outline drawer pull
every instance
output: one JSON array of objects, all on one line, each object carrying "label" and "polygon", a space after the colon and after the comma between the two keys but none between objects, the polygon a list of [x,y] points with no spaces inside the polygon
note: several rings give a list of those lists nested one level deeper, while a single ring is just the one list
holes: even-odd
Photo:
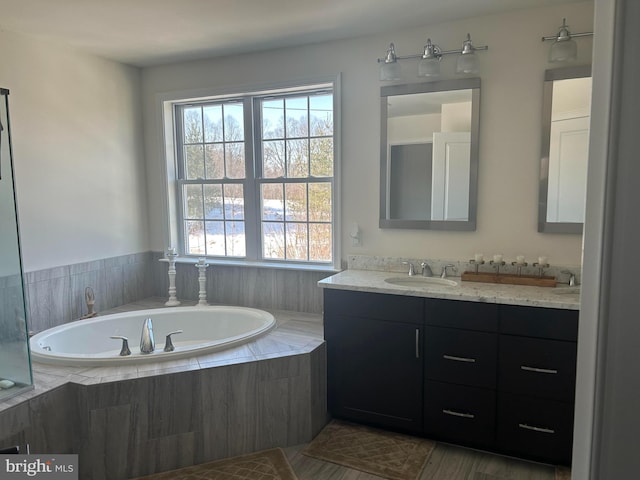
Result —
[{"label": "drawer pull", "polygon": [[416,359],[420,358],[419,345],[419,329],[415,329],[415,355]]},{"label": "drawer pull", "polygon": [[520,423],[519,426],[521,428],[534,431],[537,432],[543,433],[554,434],[555,430],[547,428],[541,427],[532,426],[527,424]]},{"label": "drawer pull", "polygon": [[443,357],[444,359],[461,362],[474,363],[476,362],[476,358],[462,357],[444,354]]},{"label": "drawer pull", "polygon": [[538,373],[553,374],[557,374],[558,370],[554,369],[550,369],[540,368],[523,365],[521,365],[521,369],[525,371],[535,372]]},{"label": "drawer pull", "polygon": [[445,414],[458,417],[473,419],[475,416],[474,414],[459,412],[447,409],[443,409],[442,412]]}]

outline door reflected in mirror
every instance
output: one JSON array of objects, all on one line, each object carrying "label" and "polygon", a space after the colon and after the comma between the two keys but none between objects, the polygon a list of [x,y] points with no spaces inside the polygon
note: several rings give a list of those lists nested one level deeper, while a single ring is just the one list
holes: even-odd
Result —
[{"label": "door reflected in mirror", "polygon": [[477,176],[477,153],[479,86],[479,79],[464,79],[421,84],[399,85],[381,88],[381,179],[380,228],[414,228],[448,230],[475,230]]},{"label": "door reflected in mirror", "polygon": [[539,231],[550,233],[581,233],[584,220],[586,191],[586,180],[589,136],[591,87],[590,66],[550,70],[546,71],[543,101],[543,126],[540,176]]}]

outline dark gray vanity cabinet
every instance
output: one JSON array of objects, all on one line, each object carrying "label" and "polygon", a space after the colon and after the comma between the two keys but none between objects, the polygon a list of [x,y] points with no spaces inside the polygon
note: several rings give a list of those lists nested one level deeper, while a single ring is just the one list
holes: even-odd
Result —
[{"label": "dark gray vanity cabinet", "polygon": [[500,335],[498,364],[497,447],[505,453],[553,463],[570,464],[571,459],[577,346],[578,311],[514,306],[505,306],[500,307]]},{"label": "dark gray vanity cabinet", "polygon": [[425,371],[424,394],[424,433],[430,437],[479,448],[493,449],[495,443],[497,346],[498,342],[498,306],[494,304],[460,301],[425,299]]},{"label": "dark gray vanity cabinet", "polygon": [[324,289],[324,328],[327,347],[328,410],[337,417],[415,433],[422,433],[423,326],[424,298]]},{"label": "dark gray vanity cabinet", "polygon": [[336,417],[419,434],[435,439],[550,463],[570,464],[571,458],[577,341],[578,311],[517,306],[467,301],[448,300],[324,289],[324,326],[327,345],[329,411]]}]

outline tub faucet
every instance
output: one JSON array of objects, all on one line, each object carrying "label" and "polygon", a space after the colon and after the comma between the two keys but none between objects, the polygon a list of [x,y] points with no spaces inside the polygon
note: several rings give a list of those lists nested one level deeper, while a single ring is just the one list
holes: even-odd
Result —
[{"label": "tub faucet", "polygon": [[151,318],[147,318],[143,323],[140,344],[140,349],[141,353],[146,354],[152,353],[155,348],[155,344],[153,332],[153,324]]}]

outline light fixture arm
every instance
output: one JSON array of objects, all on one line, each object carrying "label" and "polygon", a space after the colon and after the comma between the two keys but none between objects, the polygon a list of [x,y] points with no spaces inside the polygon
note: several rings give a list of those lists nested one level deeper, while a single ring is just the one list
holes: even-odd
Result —
[{"label": "light fixture arm", "polygon": [[551,36],[543,36],[541,40],[544,41],[567,41],[573,38],[578,37],[593,36],[595,32],[570,33],[568,26],[566,23],[566,18],[563,18],[563,24],[559,28],[558,34]]},{"label": "light fixture arm", "polygon": [[[429,38],[422,53],[401,56],[395,53],[395,47],[393,43],[391,43],[387,51],[385,58],[378,58],[377,63],[393,63],[399,60],[433,58],[438,58],[445,55],[458,54],[467,54],[479,50],[488,50],[488,46],[476,46],[472,45],[469,34],[467,34],[467,38],[463,43],[462,49],[448,50],[443,50],[436,44],[432,43]],[[434,57],[425,57],[426,51],[429,45],[433,46],[434,53]]]}]

